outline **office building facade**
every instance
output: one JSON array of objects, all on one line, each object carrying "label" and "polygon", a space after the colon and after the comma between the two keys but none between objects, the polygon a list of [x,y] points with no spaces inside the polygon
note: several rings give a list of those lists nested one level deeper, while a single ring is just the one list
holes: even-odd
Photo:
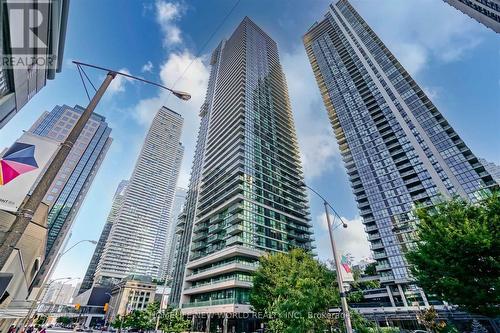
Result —
[{"label": "office building facade", "polygon": [[[265,32],[249,19],[245,18],[227,41],[223,41],[212,54],[212,68],[206,100],[201,110],[202,120],[200,135],[206,136],[203,149],[196,152],[195,165],[201,158],[201,172],[197,175],[197,197],[194,205],[189,204],[190,192],[185,210],[186,222],[192,224],[192,230],[188,257],[182,281],[180,305],[186,315],[233,313],[250,313],[249,294],[252,284],[252,272],[258,267],[258,258],[265,252],[284,252],[294,248],[313,249],[308,203],[305,189],[301,186],[303,177],[295,131],[285,78],[279,60],[277,45]],[[201,320],[196,323],[205,327],[217,324],[238,331],[248,331],[256,328],[249,322],[230,320],[215,316],[212,322]],[[177,288],[179,281],[174,281],[173,289]]]},{"label": "office building facade", "polygon": [[[70,152],[67,158],[50,187],[43,201],[49,205],[48,230],[45,260],[35,281],[36,286],[43,282],[51,266],[57,264],[55,261],[58,253],[62,250],[67,240],[77,214],[94,179],[106,155],[112,140],[110,136],[111,130],[103,116],[93,113]],[[66,105],[57,106],[50,112],[45,112],[28,131],[33,134],[53,139],[62,143],[67,137],[75,124],[84,111],[84,108],[80,106],[70,107]]]},{"label": "office building facade", "polygon": [[180,141],[183,123],[183,118],[177,113],[162,106],[156,115],[147,134],[128,185],[124,195],[123,201],[112,224],[110,233],[101,256],[94,278],[94,283],[102,285],[114,283],[131,274],[137,274],[151,277],[155,279],[160,279],[165,275],[167,258],[165,249],[173,200],[184,149]]},{"label": "office building facade", "polygon": [[82,282],[78,292],[80,294],[92,288],[94,281],[94,277],[108,238],[111,231],[112,226],[118,214],[120,208],[123,202],[125,196],[125,192],[128,185],[128,180],[122,180],[119,184],[117,189],[113,197],[113,200],[111,208],[97,244],[90,262]]},{"label": "office building facade", "polygon": [[500,33],[500,0],[443,0],[451,6],[467,15],[487,27],[491,29],[497,33]]},{"label": "office building facade", "polygon": [[490,175],[422,90],[347,0],[342,0],[330,6],[323,19],[312,26],[304,37],[304,44],[333,127],[371,246],[381,281],[386,288],[385,298],[393,305],[408,305],[408,297],[417,297],[425,304],[425,295],[413,285],[404,254],[414,241],[416,220],[412,212],[416,205],[430,206],[446,198],[458,196],[473,201],[481,199],[489,187],[495,185]]},{"label": "office building facade", "polygon": [[[0,8],[0,55],[0,109],[0,129],[37,93],[46,85],[46,81],[55,78],[55,73],[62,70],[66,30],[70,0],[64,0],[59,1],[51,0],[41,3],[36,1],[2,1]],[[35,50],[26,49],[25,45],[26,41],[22,40],[27,34],[18,33],[21,28],[28,28],[28,24],[20,25],[19,13],[24,13],[28,10],[37,13],[40,20],[47,20],[36,29],[36,36],[45,46],[38,55]],[[18,61],[25,58],[21,55],[27,52],[43,57],[47,54],[54,56],[56,61],[52,64],[41,62],[27,66],[17,64],[12,66],[8,64],[8,60]],[[24,50],[18,50],[22,44]]]}]

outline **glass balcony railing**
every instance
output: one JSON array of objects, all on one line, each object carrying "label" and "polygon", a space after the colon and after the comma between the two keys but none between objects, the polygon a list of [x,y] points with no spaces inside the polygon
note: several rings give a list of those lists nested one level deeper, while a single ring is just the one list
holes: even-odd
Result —
[{"label": "glass balcony railing", "polygon": [[199,274],[207,271],[214,270],[221,267],[227,266],[233,264],[238,264],[256,268],[260,265],[258,261],[252,262],[250,262],[242,260],[234,260],[232,261],[225,262],[218,264],[214,265],[210,267],[199,269],[197,271],[190,274],[188,276]]},{"label": "glass balcony railing", "polygon": [[230,304],[249,304],[249,302],[247,301],[239,300],[236,298],[229,298],[225,299],[214,299],[206,301],[202,301],[187,303],[183,304],[182,307],[185,308],[197,307],[212,306]]}]

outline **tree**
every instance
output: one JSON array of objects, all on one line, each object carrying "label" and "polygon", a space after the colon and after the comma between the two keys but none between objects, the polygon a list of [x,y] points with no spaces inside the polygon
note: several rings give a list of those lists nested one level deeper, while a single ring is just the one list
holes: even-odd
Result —
[{"label": "tree", "polygon": [[72,319],[68,317],[62,316],[63,317],[58,317],[56,320],[56,322],[61,324],[64,325],[69,325],[72,321]]},{"label": "tree", "polygon": [[375,262],[376,263],[371,263],[367,265],[364,271],[364,275],[373,276],[373,275],[377,275],[376,266],[377,263]]},{"label": "tree", "polygon": [[160,320],[160,327],[162,331],[171,333],[173,332],[177,333],[187,331],[191,326],[191,321],[184,318],[180,310],[175,310],[171,308],[167,308],[161,315]]},{"label": "tree", "polygon": [[417,232],[418,239],[414,249],[407,253],[408,262],[412,265],[412,274],[417,279],[419,284],[425,291],[451,303],[459,306],[470,312],[490,316],[495,316],[500,314],[500,254],[500,195],[495,193],[483,201],[476,204],[468,203],[458,199],[445,202],[430,208],[422,208],[415,210],[419,221]]},{"label": "tree", "polygon": [[295,249],[288,253],[267,254],[261,257],[260,266],[255,273],[253,281],[253,288],[250,295],[250,302],[255,312],[272,316],[268,322],[269,332],[280,333],[302,333],[311,331],[322,332],[328,325],[328,309],[339,305],[339,295],[338,290],[335,286],[335,274],[326,268],[326,266],[313,259],[311,255],[300,249]]}]

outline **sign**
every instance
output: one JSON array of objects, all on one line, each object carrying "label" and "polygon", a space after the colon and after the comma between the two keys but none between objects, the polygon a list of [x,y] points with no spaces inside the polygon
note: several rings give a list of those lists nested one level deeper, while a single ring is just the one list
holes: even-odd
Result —
[{"label": "sign", "polygon": [[345,255],[342,255],[341,260],[341,268],[342,280],[345,282],[352,282],[354,281],[354,277],[352,271],[349,258]]},{"label": "sign", "polygon": [[30,190],[59,147],[59,143],[53,140],[26,132],[9,148],[4,151],[0,159],[0,209],[5,211],[16,212]]},{"label": "sign", "polygon": [[35,66],[55,69],[57,66],[57,60],[55,52],[49,47],[51,35],[50,30],[52,6],[57,6],[52,0],[7,0],[1,2],[5,14],[9,19],[9,34],[10,44],[9,53],[4,54],[0,54],[0,59],[4,68],[15,69],[29,69]]}]

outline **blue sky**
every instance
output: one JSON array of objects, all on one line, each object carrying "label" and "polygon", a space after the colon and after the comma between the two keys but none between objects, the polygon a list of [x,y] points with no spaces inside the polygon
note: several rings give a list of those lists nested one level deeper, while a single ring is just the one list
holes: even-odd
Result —
[{"label": "blue sky", "polygon": [[[64,70],[38,94],[0,132],[0,146],[8,146],[46,110],[51,110],[55,104],[86,105],[88,101],[75,68],[70,61],[74,59],[128,72],[172,86],[192,93],[193,99],[186,103],[169,97],[155,88],[117,78],[96,110],[108,118],[114,141],[76,220],[69,244],[85,239],[98,239],[111,205],[111,198],[120,180],[129,178],[149,123],[161,104],[180,112],[186,118],[182,141],[186,148],[179,185],[187,187],[199,121],[197,114],[205,94],[209,68],[207,60],[211,51],[222,38],[228,37],[244,16],[249,16],[277,41],[290,92],[307,181],[325,195],[349,223],[349,229],[337,230],[337,238],[343,251],[350,252],[358,259],[369,254],[369,248],[330,125],[300,38],[312,24],[323,16],[330,1],[243,0],[204,49],[200,50],[236,0],[188,1],[115,1],[82,0],[71,2]],[[354,6],[410,72],[476,155],[500,164],[499,142],[500,106],[500,47],[498,35],[439,0],[351,0]],[[83,276],[93,251],[91,244],[82,244],[63,257],[54,277]],[[312,196],[311,207],[319,258],[323,260],[331,257],[321,202]],[[104,73],[88,71],[96,85],[103,79]],[[190,63],[188,70],[180,77]]]}]

